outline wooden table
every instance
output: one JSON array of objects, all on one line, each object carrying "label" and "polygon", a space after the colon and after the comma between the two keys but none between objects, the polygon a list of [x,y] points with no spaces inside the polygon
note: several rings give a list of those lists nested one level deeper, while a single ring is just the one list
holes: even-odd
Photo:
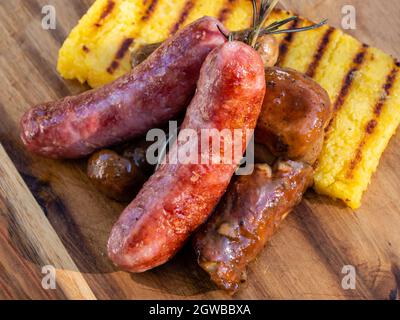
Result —
[{"label": "wooden table", "polygon": [[[144,274],[130,274],[116,270],[106,257],[105,248],[110,229],[122,209],[122,205],[111,201],[102,196],[91,186],[85,173],[85,161],[52,161],[33,156],[24,150],[18,137],[18,121],[23,112],[31,105],[81,91],[86,89],[77,83],[61,79],[55,69],[58,50],[69,31],[91,4],[92,0],[2,0],[0,4],[0,77],[2,88],[0,96],[0,221],[0,298],[11,299],[30,298],[47,299],[74,298],[95,299],[148,299],[231,298],[215,288],[196,265],[190,248],[186,248],[168,264]],[[308,193],[304,201],[288,219],[268,247],[250,267],[248,285],[235,298],[242,299],[395,299],[400,287],[400,167],[400,134],[391,140],[360,209],[355,212],[327,198]],[[313,19],[328,17],[334,26],[340,27],[341,9],[344,4],[354,4],[357,11],[357,30],[351,32],[360,39],[400,58],[400,3],[396,0],[359,0],[345,1],[329,0],[297,1],[281,1],[285,7]],[[57,10],[57,30],[46,31],[41,28],[41,7],[46,4],[53,4]],[[44,290],[42,286],[42,268],[45,264],[57,267],[57,286],[55,290]],[[342,268],[346,265],[354,266],[356,273],[356,289],[347,291],[342,288]]]}]

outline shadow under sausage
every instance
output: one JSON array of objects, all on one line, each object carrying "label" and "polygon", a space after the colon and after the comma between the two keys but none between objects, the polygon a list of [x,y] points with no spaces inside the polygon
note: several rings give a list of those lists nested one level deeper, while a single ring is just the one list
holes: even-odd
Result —
[{"label": "shadow under sausage", "polygon": [[207,293],[208,292],[218,290],[218,289],[211,281],[206,273],[199,267],[193,250],[189,241],[178,253],[174,258],[167,263],[156,268],[139,274],[131,274],[131,278],[136,282],[148,287],[160,290],[165,293],[181,296],[189,296]]}]

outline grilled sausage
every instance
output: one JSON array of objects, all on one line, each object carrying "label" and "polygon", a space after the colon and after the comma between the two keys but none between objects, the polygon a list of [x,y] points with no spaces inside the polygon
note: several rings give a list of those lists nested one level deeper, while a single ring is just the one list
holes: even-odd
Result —
[{"label": "grilled sausage", "polygon": [[[123,269],[133,272],[142,272],[162,264],[171,258],[183,245],[193,231],[206,220],[226,189],[240,160],[235,158],[229,163],[186,164],[169,162],[161,166],[144,186],[132,203],[126,208],[112,230],[108,243],[108,254],[112,261]],[[228,130],[233,134],[234,129],[247,130],[255,127],[265,93],[265,83],[264,66],[258,53],[244,43],[233,41],[220,46],[209,55],[202,67],[196,93],[188,109],[176,143],[172,147],[170,154],[185,146],[181,135],[184,129],[193,129],[200,137],[202,129]],[[200,150],[196,143],[199,158],[207,157],[208,150]],[[246,147],[246,140],[244,136],[241,145],[243,151]],[[212,153],[209,157],[220,156],[219,149],[216,154]]]},{"label": "grilled sausage", "polygon": [[194,237],[193,241],[199,264],[210,276],[213,282],[223,289],[233,294],[237,291],[240,285],[246,279],[246,267],[258,254],[270,239],[281,222],[285,217],[301,200],[303,193],[310,185],[312,181],[312,169],[309,165],[298,162],[288,161],[278,161],[272,169],[266,164],[257,164],[252,175],[240,176],[230,187],[214,213],[209,220]]},{"label": "grilled sausage", "polygon": [[146,61],[135,68],[128,74],[103,87],[85,92],[79,95],[62,99],[58,101],[41,104],[29,110],[21,119],[21,138],[28,150],[43,156],[54,158],[78,158],[91,154],[95,149],[115,144],[146,133],[150,129],[155,127],[175,117],[186,108],[195,91],[200,69],[206,57],[214,48],[226,42],[226,38],[219,29],[225,30],[221,23],[213,18],[205,17],[196,21],[168,40],[153,53]]},{"label": "grilled sausage", "polygon": [[281,156],[293,160],[304,161],[311,164],[315,162],[322,148],[324,136],[324,131],[332,116],[332,109],[329,97],[326,91],[312,79],[294,70],[275,67],[266,69],[267,94],[264,100],[262,111],[259,118],[255,135],[255,139],[257,143],[267,146],[272,153],[276,156]]}]

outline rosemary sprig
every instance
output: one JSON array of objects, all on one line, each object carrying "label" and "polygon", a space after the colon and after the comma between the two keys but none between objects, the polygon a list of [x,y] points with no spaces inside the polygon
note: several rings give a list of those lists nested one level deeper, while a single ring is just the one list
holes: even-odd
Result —
[{"label": "rosemary sprig", "polygon": [[320,22],[319,23],[304,27],[290,29],[278,30],[265,31],[263,30],[260,35],[269,34],[275,34],[290,33],[294,33],[298,32],[307,31],[311,30],[316,29],[326,24],[328,20],[326,19],[325,19]]},{"label": "rosemary sprig", "polygon": [[261,0],[260,6],[259,10],[257,4],[258,0],[252,0],[253,8],[253,29],[230,33],[231,34],[227,35],[220,30],[221,32],[229,41],[238,40],[244,41],[255,48],[258,37],[269,34],[274,35],[272,34],[292,33],[306,31],[318,28],[326,24],[328,19],[323,20],[319,23],[304,27],[284,29],[279,29],[289,23],[298,19],[298,17],[294,16],[278,21],[276,21],[265,27],[264,26],[268,18],[273,10],[276,6],[280,0]]},{"label": "rosemary sprig", "polygon": [[297,20],[298,18],[297,16],[293,16],[283,20],[277,21],[269,25],[260,32],[260,35],[263,31],[263,33],[276,30],[280,28],[282,26],[290,22]]},{"label": "rosemary sprig", "polygon": [[253,28],[254,30],[257,26],[257,22],[258,12],[257,3],[256,1],[252,1],[253,9]]},{"label": "rosemary sprig", "polygon": [[[279,0],[261,0],[259,15],[257,11],[256,11],[252,14],[257,15],[257,22],[253,32],[250,39],[250,44],[253,48],[254,47],[259,36],[261,30],[275,6],[278,4]],[[252,0],[253,4],[257,5],[257,1],[256,0]]]}]

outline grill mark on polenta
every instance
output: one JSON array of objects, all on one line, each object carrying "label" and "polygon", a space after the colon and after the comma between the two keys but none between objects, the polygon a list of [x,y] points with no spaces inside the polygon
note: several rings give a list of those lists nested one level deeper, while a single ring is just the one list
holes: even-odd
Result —
[{"label": "grill mark on polenta", "polygon": [[392,69],[390,73],[387,77],[384,87],[383,86],[384,91],[374,109],[374,113],[376,116],[380,116],[383,107],[387,98],[390,94],[390,92],[396,79],[398,71],[398,67],[396,62],[396,67]]},{"label": "grill mark on polenta", "polygon": [[367,53],[368,45],[364,44],[361,49],[356,55],[353,60],[353,65],[352,67],[346,75],[344,79],[343,84],[338,96],[334,105],[334,111],[337,112],[341,107],[343,105],[352,85],[355,73],[359,70],[365,59],[366,53]]},{"label": "grill mark on polenta", "polygon": [[314,55],[312,63],[310,64],[306,73],[309,77],[314,77],[316,71],[323,56],[326,51],[326,49],[330,42],[331,38],[332,35],[335,29],[333,27],[329,27],[327,31],[325,33],[321,40],[317,51]]},{"label": "grill mark on polenta", "polygon": [[118,61],[114,60],[113,60],[109,67],[106,69],[109,74],[113,74],[115,71],[119,66],[120,65]]},{"label": "grill mark on polenta", "polygon": [[377,120],[374,119],[370,120],[367,124],[366,129],[366,133],[368,134],[372,134],[377,124]]},{"label": "grill mark on polenta", "polygon": [[178,20],[173,26],[171,29],[170,34],[171,35],[175,34],[179,29],[182,24],[184,23],[188,16],[191,10],[193,9],[195,0],[187,0],[182,10]]},{"label": "grill mark on polenta", "polygon": [[[353,177],[353,173],[356,166],[362,159],[362,149],[364,146],[366,141],[363,139],[358,146],[356,150],[354,158],[352,159],[350,163],[349,168],[346,174],[346,179],[352,179]],[[366,127],[366,131],[368,130],[369,122]],[[373,125],[373,129],[376,125],[376,124],[375,122]]]},{"label": "grill mark on polenta", "polygon": [[115,6],[115,2],[113,0],[109,0],[105,9],[104,11],[103,9],[102,15],[101,13],[100,19],[103,19],[107,17],[112,11]]},{"label": "grill mark on polenta", "polygon": [[382,110],[387,100],[391,93],[391,90],[398,74],[398,69],[397,64],[387,76],[385,83],[382,88],[383,92],[379,99],[374,108],[374,115],[375,115],[373,119],[369,120],[365,128],[365,132],[364,136],[358,146],[356,150],[354,158],[351,160],[348,171],[346,173],[346,178],[349,179],[353,178],[353,174],[354,170],[358,164],[362,159],[363,151],[363,147],[365,146],[368,136],[372,134],[378,124],[378,121]]},{"label": "grill mark on polenta", "polygon": [[[280,45],[279,52],[279,56],[277,64],[280,65],[282,65],[286,56],[290,44],[293,40],[294,36],[294,33],[288,33],[282,41]],[[290,29],[294,29],[295,28],[299,25],[300,21],[300,19],[298,19],[292,22],[290,28]]]},{"label": "grill mark on polenta", "polygon": [[354,63],[360,65],[363,63],[366,53],[366,52],[369,47],[370,46],[364,43],[360,52],[356,55],[354,59]]},{"label": "grill mark on polenta", "polygon": [[[334,104],[333,103],[333,108],[334,114],[338,112],[344,103],[347,96],[350,91],[353,81],[355,73],[360,69],[365,59],[369,45],[363,44],[360,50],[353,59],[353,65],[344,78],[342,85],[337,98]],[[334,115],[325,129],[325,133],[324,140],[326,141],[329,137],[329,132],[336,115]]]},{"label": "grill mark on polenta", "polygon": [[123,58],[131,45],[133,43],[134,39],[132,38],[126,38],[122,43],[118,51],[117,51],[115,59],[119,60]]},{"label": "grill mark on polenta", "polygon": [[112,0],[108,0],[107,4],[103,10],[98,21],[94,24],[96,27],[100,27],[101,26],[101,22],[108,16],[110,15],[113,10],[115,6],[115,2]]},{"label": "grill mark on polenta", "polygon": [[119,60],[123,59],[130,46],[131,46],[134,41],[134,39],[132,38],[127,38],[125,39],[124,39],[121,45],[116,54],[114,59],[111,63],[107,70],[108,73],[113,74],[115,71],[119,66],[120,65]]},{"label": "grill mark on polenta", "polygon": [[148,21],[155,10],[156,7],[158,3],[158,0],[152,0],[150,4],[147,8],[145,13],[144,14],[141,19],[143,21]]},{"label": "grill mark on polenta", "polygon": [[223,23],[225,22],[232,11],[233,7],[233,4],[238,1],[236,0],[227,0],[217,16],[218,20]]}]

